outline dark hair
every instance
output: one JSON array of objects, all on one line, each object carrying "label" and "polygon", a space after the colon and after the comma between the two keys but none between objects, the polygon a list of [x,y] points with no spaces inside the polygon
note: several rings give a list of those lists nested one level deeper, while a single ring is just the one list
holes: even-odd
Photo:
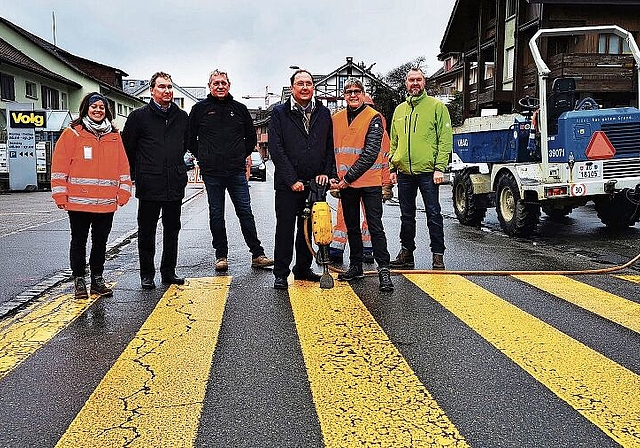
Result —
[{"label": "dark hair", "polygon": [[111,123],[114,130],[116,130],[115,126],[113,122],[113,116],[110,104],[107,98],[97,92],[90,92],[83,98],[80,104],[79,109],[79,113],[78,117],[69,124],[72,126],[83,125],[82,121],[88,114],[90,103],[90,99],[95,95],[101,97],[105,107],[105,119],[108,119]]},{"label": "dark hair", "polygon": [[170,74],[163,72],[156,72],[151,76],[150,81],[150,87],[151,89],[155,87],[156,81],[158,77],[164,78],[169,80],[172,81],[171,76]]},{"label": "dark hair", "polygon": [[308,73],[311,78],[313,83],[313,77],[311,73],[307,70],[303,69],[297,69],[293,74],[290,79],[291,83],[291,86],[293,86],[295,77],[299,74],[302,73]]}]

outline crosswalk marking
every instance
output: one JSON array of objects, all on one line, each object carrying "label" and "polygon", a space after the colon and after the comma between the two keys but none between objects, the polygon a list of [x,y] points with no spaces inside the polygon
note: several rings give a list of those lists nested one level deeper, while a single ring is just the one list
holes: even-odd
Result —
[{"label": "crosswalk marking", "polygon": [[615,277],[617,277],[631,282],[640,284],[640,276],[636,275],[619,275]]},{"label": "crosswalk marking", "polygon": [[624,447],[640,447],[640,433],[639,429],[640,415],[640,376],[632,372],[557,330],[471,282],[457,275],[427,275],[409,274],[405,276],[553,392]]},{"label": "crosswalk marking", "polygon": [[52,299],[45,297],[31,305],[26,310],[11,318],[4,321],[0,324],[0,380],[22,362],[44,345],[85,311],[99,296],[94,294],[85,299],[75,299],[73,294],[65,294]]},{"label": "crosswalk marking", "polygon": [[333,289],[321,290],[317,285],[310,287],[308,283],[295,282],[288,289],[314,401],[327,447],[368,446],[392,446],[396,447],[427,446],[467,447],[466,441],[415,375],[407,363],[349,286],[339,283]]},{"label": "crosswalk marking", "polygon": [[171,286],[130,343],[103,379],[59,441],[56,447],[109,447],[116,446],[141,447],[158,446],[191,447],[195,439],[214,352],[232,277],[222,277],[194,279],[182,287]]},{"label": "crosswalk marking", "polygon": [[565,276],[553,275],[541,275],[537,276],[518,275],[514,277],[552,295],[572,303],[600,316],[634,331],[640,334],[640,304],[626,299]]}]

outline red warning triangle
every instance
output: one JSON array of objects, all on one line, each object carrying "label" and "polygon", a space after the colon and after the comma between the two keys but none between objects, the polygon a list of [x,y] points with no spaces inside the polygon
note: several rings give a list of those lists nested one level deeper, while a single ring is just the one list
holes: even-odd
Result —
[{"label": "red warning triangle", "polygon": [[613,158],[616,152],[615,149],[606,135],[603,131],[595,131],[586,150],[586,155],[589,160],[600,160]]}]

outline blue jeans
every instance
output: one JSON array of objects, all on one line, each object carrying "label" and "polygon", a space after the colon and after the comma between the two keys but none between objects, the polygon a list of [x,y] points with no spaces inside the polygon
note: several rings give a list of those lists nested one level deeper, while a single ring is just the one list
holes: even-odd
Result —
[{"label": "blue jeans", "polygon": [[252,211],[248,183],[245,173],[226,176],[220,176],[202,175],[208,196],[210,229],[212,236],[212,242],[216,258],[228,258],[228,242],[225,221],[225,190],[228,192],[238,218],[243,236],[253,258],[264,255],[264,250],[257,235],[255,220]]},{"label": "blue jeans", "polygon": [[415,241],[416,233],[416,201],[418,189],[420,191],[425,207],[427,222],[431,243],[431,253],[444,254],[445,247],[444,240],[443,220],[439,198],[439,186],[433,182],[433,173],[425,173],[412,175],[397,173],[398,197],[401,214],[401,222],[400,239],[402,247],[412,252],[416,249]]}]

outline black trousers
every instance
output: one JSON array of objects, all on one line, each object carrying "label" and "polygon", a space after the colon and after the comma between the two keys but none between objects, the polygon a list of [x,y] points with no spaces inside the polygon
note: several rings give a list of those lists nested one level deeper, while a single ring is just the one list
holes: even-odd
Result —
[{"label": "black trousers", "polygon": [[138,246],[141,277],[152,277],[156,274],[154,260],[155,256],[157,224],[162,211],[163,239],[163,247],[160,268],[161,275],[168,277],[175,276],[175,269],[177,264],[178,242],[178,235],[181,228],[181,221],[180,221],[182,201],[157,201],[139,200],[137,220],[138,224]]},{"label": "black trousers", "polygon": [[[310,268],[313,258],[307,246],[304,234],[304,221],[300,216],[308,195],[308,190],[301,192],[282,190],[276,190],[275,195],[276,228],[275,235],[274,264],[273,274],[277,277],[285,277],[289,275],[291,262],[293,258],[294,246],[294,231],[296,227],[295,244],[296,263],[293,269],[294,273],[299,272],[304,272]],[[311,219],[308,223],[309,234],[311,237]]]},{"label": "black trousers", "polygon": [[83,277],[86,273],[86,249],[88,238],[90,228],[91,230],[91,247],[89,263],[91,275],[98,276],[103,274],[106,254],[106,248],[108,237],[111,231],[114,213],[98,213],[74,211],[68,211],[71,231],[70,256],[70,265],[74,277]]},{"label": "black trousers", "polygon": [[360,224],[360,202],[362,201],[370,234],[374,258],[379,268],[388,268],[390,263],[390,255],[387,248],[387,242],[382,220],[382,212],[383,212],[381,187],[375,187],[347,188],[340,191],[344,220],[347,230],[350,254],[350,265],[362,265],[363,248]]}]

